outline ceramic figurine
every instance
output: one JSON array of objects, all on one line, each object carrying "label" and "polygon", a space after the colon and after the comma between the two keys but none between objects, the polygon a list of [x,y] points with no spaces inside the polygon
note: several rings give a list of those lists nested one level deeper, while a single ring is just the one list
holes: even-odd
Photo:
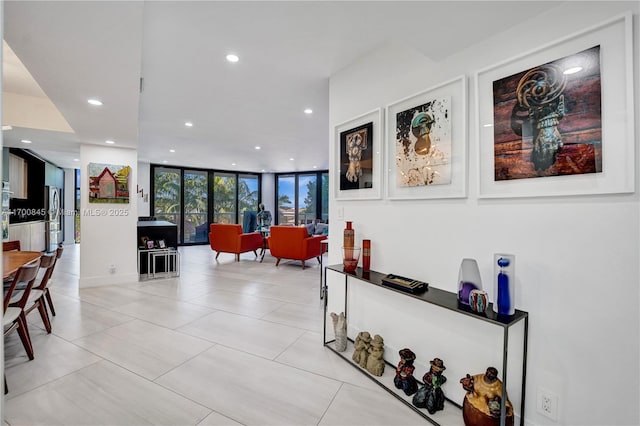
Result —
[{"label": "ceramic figurine", "polygon": [[336,351],[341,352],[345,351],[347,347],[347,338],[346,321],[344,313],[342,312],[338,315],[332,312],[330,315],[332,319],[335,336],[335,347]]},{"label": "ceramic figurine", "polygon": [[370,334],[366,331],[358,333],[353,346],[355,347],[352,357],[353,361],[357,363],[360,367],[365,368],[367,363],[368,351],[370,345],[371,339]]},{"label": "ceramic figurine", "polygon": [[371,342],[371,345],[368,351],[369,353],[367,361],[366,369],[372,374],[376,376],[382,376],[384,371],[385,363],[383,358],[384,352],[384,342],[381,336],[376,334]]},{"label": "ceramic figurine", "polygon": [[[501,408],[501,400],[503,384],[498,378],[498,373],[497,369],[493,367],[489,367],[484,374],[479,374],[472,376],[468,374],[460,380],[463,389],[467,391],[463,403],[463,418],[466,426],[496,426],[500,425]],[[507,396],[506,407],[506,426],[513,426],[514,422],[513,408]]]},{"label": "ceramic figurine", "polygon": [[394,378],[395,387],[404,391],[406,395],[413,395],[417,390],[417,382],[413,374],[415,367],[413,364],[416,356],[410,349],[406,348],[399,351],[400,361],[396,369],[396,374]]},{"label": "ceramic figurine", "polygon": [[423,377],[424,384],[413,397],[413,403],[416,407],[427,408],[428,412],[431,414],[444,409],[444,405],[445,397],[441,387],[445,383],[447,379],[442,373],[446,368],[444,365],[442,360],[438,358],[434,358],[430,363],[430,369]]}]

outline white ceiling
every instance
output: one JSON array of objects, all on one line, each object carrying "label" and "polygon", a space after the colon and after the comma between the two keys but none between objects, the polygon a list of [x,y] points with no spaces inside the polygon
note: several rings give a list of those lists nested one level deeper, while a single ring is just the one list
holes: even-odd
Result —
[{"label": "white ceiling", "polygon": [[[4,39],[40,87],[41,93],[14,72],[8,72],[11,54],[3,60],[3,124],[14,125],[13,130],[3,132],[4,145],[28,148],[62,167],[76,167],[80,144],[103,144],[108,138],[117,142],[115,146],[137,148],[139,161],[206,168],[262,172],[304,171],[328,168],[329,112],[329,76],[386,43],[403,43],[436,62],[559,3],[532,1],[439,1],[341,1],[257,2],[235,1],[4,1]],[[29,122],[5,122],[21,106],[8,100],[32,101],[39,96],[49,98],[74,132],[55,131],[39,122],[38,108],[30,108]],[[103,107],[92,107],[85,101],[94,96],[104,101]],[[241,60],[234,65],[225,60],[226,53],[237,53]],[[305,107],[314,109],[310,116],[303,113]],[[190,129],[183,125],[186,120],[195,123]],[[21,138],[34,142],[27,146],[20,142]]]}]

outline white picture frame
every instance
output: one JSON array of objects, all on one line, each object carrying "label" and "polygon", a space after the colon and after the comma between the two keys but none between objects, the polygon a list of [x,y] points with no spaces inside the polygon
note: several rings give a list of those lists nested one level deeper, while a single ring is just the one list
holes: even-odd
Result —
[{"label": "white picture frame", "polygon": [[[333,179],[335,191],[336,200],[372,200],[381,199],[383,192],[382,188],[383,184],[382,172],[383,164],[383,111],[381,107],[356,117],[335,126],[334,131],[334,143],[335,147],[334,158],[334,168]],[[341,189],[341,181],[343,185],[345,170],[349,166],[345,162],[344,141],[341,135],[346,135],[351,131],[370,124],[371,134],[368,139],[371,146],[367,146],[367,163],[362,162],[362,166],[365,171],[363,175],[358,177],[360,187],[351,189]]]},{"label": "white picture frame", "polygon": [[[429,199],[467,198],[467,79],[465,74],[416,94],[390,104],[386,108],[386,117],[387,121],[385,155],[386,160],[385,177],[386,198],[392,200]],[[422,165],[413,169],[419,177],[417,185],[404,179],[405,174],[403,168],[410,162],[421,158],[405,149],[398,138],[403,138],[399,134],[398,115],[425,105],[437,105],[440,115],[444,109],[449,122],[442,132],[442,140],[446,139],[448,142],[437,146],[440,136],[434,134],[437,123],[431,128],[432,148],[442,147],[439,166],[449,174],[444,183],[435,184],[427,182],[419,170],[426,170]],[[417,151],[415,144],[407,149]],[[429,155],[437,151],[429,149]],[[412,167],[414,163],[407,167]]]},{"label": "white picture frame", "polygon": [[[632,13],[626,13],[580,32],[479,71],[475,74],[476,86],[476,127],[478,146],[478,198],[536,197],[626,193],[635,192],[635,150],[633,97],[634,93],[633,74]],[[600,45],[602,157],[602,171],[595,173],[575,174],[508,180],[496,180],[494,142],[494,107],[492,86],[493,82],[531,68],[540,66],[594,47]]]}]

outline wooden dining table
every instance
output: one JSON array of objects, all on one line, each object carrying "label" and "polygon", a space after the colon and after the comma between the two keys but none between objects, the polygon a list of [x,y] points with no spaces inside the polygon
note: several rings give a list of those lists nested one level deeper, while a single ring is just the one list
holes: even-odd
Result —
[{"label": "wooden dining table", "polygon": [[38,251],[6,251],[2,252],[3,266],[3,280],[5,281],[18,271],[20,267],[35,261],[39,259],[42,255],[42,253]]}]

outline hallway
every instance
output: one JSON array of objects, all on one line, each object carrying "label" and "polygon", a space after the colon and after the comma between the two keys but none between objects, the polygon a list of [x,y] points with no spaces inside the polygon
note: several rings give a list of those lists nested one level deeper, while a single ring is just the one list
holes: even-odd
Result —
[{"label": "hallway", "polygon": [[57,314],[52,320],[53,334],[47,335],[37,314],[28,316],[36,359],[29,361],[16,333],[5,339],[5,368],[9,390],[5,398],[4,420],[7,424],[122,425],[162,424],[167,425],[380,425],[423,424],[424,420],[322,346],[322,304],[318,297],[319,265],[313,260],[304,271],[297,262],[284,262],[276,268],[275,259],[267,255],[263,263],[256,262],[252,253],[242,254],[240,262],[234,262],[232,254],[222,254],[216,264],[209,246],[181,247],[182,268],[180,278],[145,281],[123,285],[78,289],[79,249],[77,245],[67,247],[53,275],[52,292]]}]

